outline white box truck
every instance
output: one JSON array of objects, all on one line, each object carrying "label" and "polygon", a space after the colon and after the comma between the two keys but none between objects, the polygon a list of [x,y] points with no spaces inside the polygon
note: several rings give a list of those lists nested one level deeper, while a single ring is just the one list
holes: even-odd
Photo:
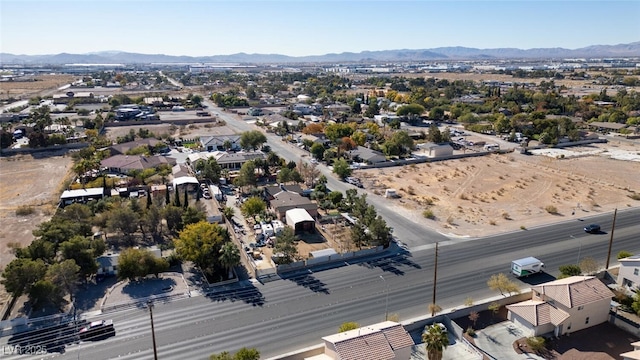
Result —
[{"label": "white box truck", "polygon": [[511,266],[511,272],[517,277],[522,277],[541,272],[544,270],[544,263],[538,259],[534,257],[528,257],[512,261]]}]

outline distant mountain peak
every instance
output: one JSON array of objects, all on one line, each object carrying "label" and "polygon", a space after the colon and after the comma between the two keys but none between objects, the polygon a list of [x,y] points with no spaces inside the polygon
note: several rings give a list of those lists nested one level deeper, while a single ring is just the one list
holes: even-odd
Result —
[{"label": "distant mountain peak", "polygon": [[285,63],[320,62],[399,61],[471,60],[478,59],[540,59],[622,57],[640,57],[640,41],[627,44],[607,45],[593,45],[577,49],[553,48],[534,48],[530,49],[504,48],[482,49],[459,46],[433,48],[429,49],[409,49],[334,53],[318,55],[295,57],[277,54],[249,54],[242,52],[230,55],[196,56],[182,56],[159,54],[147,54],[133,53],[115,50],[93,52],[84,54],[63,53],[47,55],[17,55],[6,53],[0,53],[0,64],[22,64],[26,65],[80,63],[127,64],[158,63]]}]

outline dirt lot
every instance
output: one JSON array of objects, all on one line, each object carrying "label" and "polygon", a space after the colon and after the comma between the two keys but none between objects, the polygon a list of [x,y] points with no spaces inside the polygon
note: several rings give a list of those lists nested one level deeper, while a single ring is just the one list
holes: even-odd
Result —
[{"label": "dirt lot", "polygon": [[[355,173],[363,180],[365,188],[383,197],[386,188],[395,188],[402,198],[389,200],[398,211],[417,221],[427,221],[444,234],[456,236],[480,236],[532,227],[537,225],[565,220],[572,217],[579,218],[620,208],[640,206],[640,202],[629,197],[633,191],[640,194],[640,183],[637,178],[640,173],[640,144],[614,143],[567,149],[565,158],[559,159],[554,154],[529,156],[514,153],[431,163],[392,168],[359,170]],[[635,157],[636,161],[617,160],[607,157],[616,153]],[[436,218],[429,221],[422,213],[429,209]]]},{"label": "dirt lot", "polygon": [[[14,258],[8,246],[9,243],[17,243],[23,246],[27,246],[33,238],[32,232],[38,224],[48,220],[54,212],[65,176],[70,172],[72,161],[71,157],[58,155],[34,158],[30,155],[18,155],[9,157],[0,157],[0,224],[2,224],[0,234],[0,270]],[[31,207],[33,211],[32,215],[16,216],[16,209],[22,206]],[[0,286],[0,310],[8,298]]]},{"label": "dirt lot", "polygon": [[0,82],[0,99],[6,99],[10,97],[25,99],[36,95],[42,91],[48,89],[54,89],[74,81],[75,77],[71,75],[42,75],[38,76],[30,77],[34,81],[20,81]]},{"label": "dirt lot", "polygon": [[[161,136],[165,134],[172,136],[175,138],[192,139],[196,139],[202,136],[227,135],[231,135],[234,134],[230,127],[222,126],[214,122],[209,123],[201,123],[182,126],[173,126],[169,124],[151,125],[145,125],[144,128],[152,132],[157,136]],[[106,129],[106,136],[115,141],[116,138],[126,135],[132,130],[133,130],[137,133],[139,126],[125,126],[123,127],[110,127]]]}]

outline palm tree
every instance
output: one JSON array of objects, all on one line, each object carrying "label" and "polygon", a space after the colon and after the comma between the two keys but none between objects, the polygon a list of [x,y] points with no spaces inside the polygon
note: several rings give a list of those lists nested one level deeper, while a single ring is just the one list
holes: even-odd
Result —
[{"label": "palm tree", "polygon": [[422,339],[425,344],[428,360],[441,360],[443,357],[443,350],[448,346],[449,342],[448,336],[447,332],[445,328],[439,324],[434,324],[427,328],[426,328],[422,335]]},{"label": "palm tree", "polygon": [[225,243],[220,250],[219,262],[224,268],[228,270],[228,278],[233,278],[232,268],[240,264],[240,253],[238,247],[234,243],[230,242]]},{"label": "palm tree", "polygon": [[235,213],[235,209],[232,207],[227,206],[225,207],[224,207],[222,212],[223,212],[224,217],[229,221],[231,221]]}]

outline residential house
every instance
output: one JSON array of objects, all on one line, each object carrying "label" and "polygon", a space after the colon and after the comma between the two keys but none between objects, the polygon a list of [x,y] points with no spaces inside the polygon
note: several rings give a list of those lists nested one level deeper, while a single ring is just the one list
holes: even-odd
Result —
[{"label": "residential house", "polygon": [[412,354],[413,340],[401,324],[390,321],[387,321],[324,337],[324,354],[318,355],[307,359],[310,360],[369,360],[373,359],[380,360],[410,359]]},{"label": "residential house", "polygon": [[347,152],[348,157],[353,161],[364,162],[368,164],[374,164],[383,162],[387,161],[386,156],[382,153],[359,145],[356,149],[351,150]]},{"label": "residential house", "polygon": [[115,155],[101,161],[101,169],[105,170],[111,173],[128,174],[134,171],[139,171],[147,169],[156,168],[162,165],[166,165],[171,166],[175,165],[175,159],[159,156],[129,155]]},{"label": "residential house", "polygon": [[310,105],[303,103],[297,103],[293,105],[292,106],[292,111],[293,111],[301,115],[310,115],[314,113],[315,109],[315,108]]},{"label": "residential house", "polygon": [[192,176],[192,173],[187,165],[183,164],[177,164],[172,167],[172,176],[175,178]]},{"label": "residential house", "polygon": [[201,137],[200,142],[203,148],[207,151],[237,151],[241,150],[240,141],[241,135],[217,135],[219,136]]},{"label": "residential house", "polygon": [[222,169],[233,170],[239,170],[242,166],[242,165],[248,161],[258,159],[265,159],[265,154],[259,151],[251,152],[243,152],[243,151],[232,153],[221,151],[215,151],[211,152],[207,152],[193,153],[188,156],[188,162],[194,170],[198,161],[206,161],[213,156]]},{"label": "residential house", "polygon": [[574,276],[545,283],[532,287],[532,299],[523,302],[507,305],[508,312],[508,318],[512,321],[520,323],[531,332],[525,336],[535,336],[549,333],[558,336],[582,330],[607,321],[610,309],[611,299],[614,295],[606,285],[594,276]]},{"label": "residential house", "polygon": [[640,255],[635,255],[627,258],[619,259],[620,265],[619,272],[617,280],[618,285],[628,288],[631,290],[640,289]]},{"label": "residential house", "polygon": [[249,161],[257,159],[264,159],[266,158],[264,153],[257,151],[253,152],[235,152],[237,153],[219,152],[216,156],[216,160],[222,169],[233,170],[239,170],[243,164]]},{"label": "residential house", "polygon": [[439,144],[428,142],[426,143],[418,144],[416,147],[423,152],[427,157],[434,158],[445,157],[453,155],[453,147],[447,143]]},{"label": "residential house", "polygon": [[158,144],[162,144],[163,142],[154,138],[148,138],[144,139],[140,139],[115,145],[110,146],[109,148],[111,155],[125,154],[131,150],[142,146],[146,146],[151,149],[155,148]]},{"label": "residential house", "polygon": [[627,352],[620,354],[623,360],[640,360],[640,341],[636,342],[630,344],[632,345],[634,350],[629,352]]},{"label": "residential house", "polygon": [[312,218],[316,218],[318,215],[317,204],[308,198],[301,195],[302,189],[297,185],[277,185],[275,186],[269,186],[265,187],[265,197],[269,203],[271,208],[275,211],[280,220],[286,219],[286,214],[288,210],[295,209],[304,209]]}]

